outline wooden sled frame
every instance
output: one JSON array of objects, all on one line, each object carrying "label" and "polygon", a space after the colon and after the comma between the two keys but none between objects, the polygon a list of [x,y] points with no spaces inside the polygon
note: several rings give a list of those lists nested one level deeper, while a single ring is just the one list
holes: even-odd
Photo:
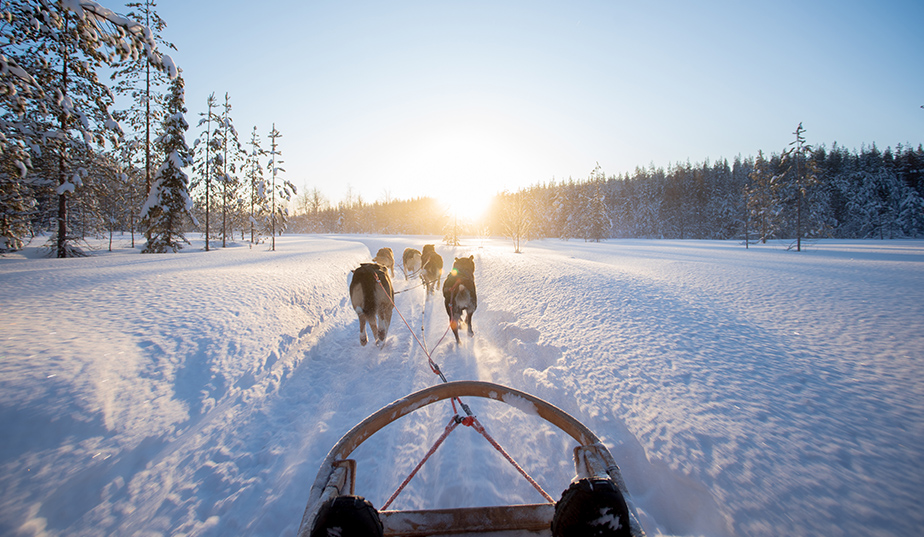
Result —
[{"label": "wooden sled frame", "polygon": [[[455,381],[436,385],[411,394],[388,405],[368,417],[345,434],[327,455],[310,490],[307,504],[298,532],[298,537],[309,537],[322,503],[339,495],[354,494],[356,462],[347,458],[355,449],[380,429],[406,415],[436,402],[459,397],[476,397],[496,400],[522,409],[524,401],[533,405],[538,415],[570,436],[580,444],[573,450],[576,478],[609,477],[621,490],[629,507],[632,536],[644,536],[632,501],[626,488],[618,466],[609,451],[587,427],[564,411],[541,399],[513,388],[482,381]],[[409,537],[522,530],[548,531],[556,507],[551,503],[502,506],[405,511],[383,511],[379,513],[386,536]]]}]

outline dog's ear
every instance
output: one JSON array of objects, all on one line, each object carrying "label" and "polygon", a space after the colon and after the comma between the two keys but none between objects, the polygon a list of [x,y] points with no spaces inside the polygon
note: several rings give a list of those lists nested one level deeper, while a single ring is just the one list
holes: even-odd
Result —
[{"label": "dog's ear", "polygon": [[470,260],[474,261],[474,257],[475,256],[471,255],[469,257]]}]

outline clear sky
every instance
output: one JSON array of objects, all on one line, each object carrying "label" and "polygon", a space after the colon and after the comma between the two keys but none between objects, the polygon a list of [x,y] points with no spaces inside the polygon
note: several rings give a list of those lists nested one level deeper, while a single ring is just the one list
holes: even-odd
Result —
[{"label": "clear sky", "polygon": [[795,0],[757,1],[462,1],[158,0],[157,11],[168,24],[164,37],[179,48],[170,54],[184,71],[189,122],[195,125],[210,93],[230,95],[234,124],[245,140],[256,125],[266,147],[273,122],[281,133],[285,177],[301,189],[318,187],[332,203],[342,200],[348,191],[368,202],[425,196],[458,197],[460,210],[495,193],[553,180],[587,178],[598,162],[607,175],[690,160],[694,163],[783,151],[801,121],[809,143],[858,149],[865,143],[883,147],[924,142],[924,7],[922,0],[868,2]]}]

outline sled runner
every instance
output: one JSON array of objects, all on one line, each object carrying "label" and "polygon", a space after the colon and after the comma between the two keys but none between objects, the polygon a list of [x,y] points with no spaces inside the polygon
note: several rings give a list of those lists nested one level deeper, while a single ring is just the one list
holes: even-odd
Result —
[{"label": "sled runner", "polygon": [[[539,398],[505,386],[481,381],[458,381],[439,384],[404,397],[372,414],[343,436],[326,457],[309,492],[308,502],[298,532],[298,537],[325,537],[329,535],[414,537],[455,535],[459,534],[505,536],[532,535],[561,537],[598,535],[644,537],[643,531],[617,465],[609,451],[587,427],[562,410]],[[357,463],[347,458],[362,443],[383,427],[423,407],[449,398],[461,402],[461,397],[477,397],[495,400],[523,408],[523,400],[534,405],[537,415],[573,438],[578,443],[573,452],[576,477],[558,502],[552,499],[510,459],[511,463],[548,499],[548,503],[406,511],[386,509],[401,489],[397,490],[383,510],[378,511],[354,491]],[[467,425],[481,427],[474,415],[456,420]],[[507,456],[482,429],[481,433],[498,449]],[[443,438],[452,430],[448,425]],[[440,444],[442,437],[430,452]]]}]

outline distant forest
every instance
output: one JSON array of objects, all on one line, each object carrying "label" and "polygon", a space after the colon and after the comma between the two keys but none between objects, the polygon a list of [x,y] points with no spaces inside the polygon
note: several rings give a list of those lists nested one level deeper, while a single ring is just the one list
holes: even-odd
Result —
[{"label": "distant forest", "polygon": [[291,232],[318,232],[444,235],[449,239],[462,234],[504,236],[522,239],[553,238],[598,241],[613,238],[696,239],[744,239],[762,240],[822,237],[891,239],[921,237],[924,232],[924,147],[899,146],[880,150],[874,145],[851,151],[836,144],[831,149],[806,147],[800,163],[788,149],[775,154],[696,164],[679,164],[666,168],[637,168],[634,173],[608,177],[598,166],[586,179],[543,182],[519,191],[498,194],[484,221],[461,223],[444,212],[433,199],[368,203],[356,201],[332,207],[304,207],[288,222]]}]

